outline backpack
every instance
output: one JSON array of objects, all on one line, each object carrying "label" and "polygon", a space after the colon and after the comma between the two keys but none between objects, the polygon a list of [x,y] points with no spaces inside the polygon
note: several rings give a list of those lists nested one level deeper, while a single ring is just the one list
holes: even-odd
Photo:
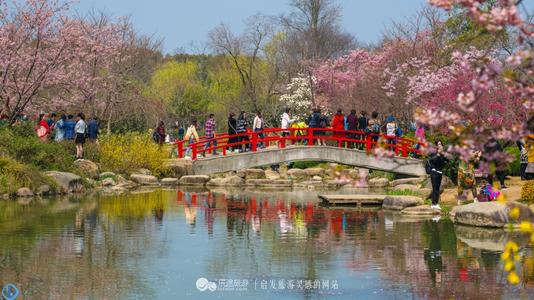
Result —
[{"label": "backpack", "polygon": [[373,133],[378,133],[376,134],[380,133],[380,125],[378,123],[374,123],[371,127]]},{"label": "backpack", "polygon": [[157,131],[158,130],[154,130],[152,134],[152,138],[154,142],[158,143],[159,141],[159,135]]},{"label": "backpack", "polygon": [[395,135],[398,137],[402,137],[403,133],[402,129],[400,127],[396,127]]},{"label": "backpack", "polygon": [[320,128],[326,128],[327,126],[327,118],[323,116],[320,119],[320,120],[319,124]]}]

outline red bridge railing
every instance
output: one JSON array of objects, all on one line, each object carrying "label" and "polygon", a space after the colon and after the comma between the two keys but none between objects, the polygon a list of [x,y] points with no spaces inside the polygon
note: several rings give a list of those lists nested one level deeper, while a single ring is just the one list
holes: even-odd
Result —
[{"label": "red bridge railing", "polygon": [[[387,149],[394,151],[396,156],[408,157],[414,155],[421,156],[421,151],[415,147],[419,143],[412,139],[402,137],[388,136],[384,134],[365,133],[361,131],[341,130],[335,130],[331,128],[291,128],[287,129],[275,128],[271,128],[256,132],[248,132],[232,135],[224,134],[220,134],[211,139],[203,137],[197,142],[189,144],[187,140],[176,140],[178,157],[181,158],[185,157],[187,152],[190,152],[190,156],[193,160],[197,159],[199,155],[205,155],[211,153],[215,150],[224,156],[228,154],[230,148],[246,148],[250,151],[255,152],[260,151],[265,148],[275,145],[280,149],[284,148],[288,145],[299,145],[314,146],[320,141],[327,142],[328,146],[332,146],[354,148],[358,148],[370,152],[381,143],[385,144]],[[217,141],[217,145],[215,148],[212,142],[206,149],[206,143]]]}]

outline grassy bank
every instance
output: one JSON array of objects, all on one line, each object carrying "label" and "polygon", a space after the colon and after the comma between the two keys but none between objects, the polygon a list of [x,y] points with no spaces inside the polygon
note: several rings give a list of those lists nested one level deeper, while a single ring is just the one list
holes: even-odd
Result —
[{"label": "grassy bank", "polygon": [[[25,123],[15,126],[4,126],[0,128],[0,194],[12,194],[22,187],[27,187],[34,190],[45,184],[53,187],[53,184],[48,177],[43,175],[43,171],[59,171],[76,173],[82,175],[73,163],[75,159],[75,146],[73,141],[56,142],[52,141],[42,141],[36,137],[32,123]],[[101,172],[109,171],[121,174],[128,174],[140,168],[149,169],[156,176],[164,175],[163,164],[165,159],[169,157],[170,149],[165,147],[160,147],[152,141],[148,133],[128,133],[119,135],[115,134],[103,136],[99,139],[99,144],[89,142],[85,144],[85,158],[98,164]]]}]

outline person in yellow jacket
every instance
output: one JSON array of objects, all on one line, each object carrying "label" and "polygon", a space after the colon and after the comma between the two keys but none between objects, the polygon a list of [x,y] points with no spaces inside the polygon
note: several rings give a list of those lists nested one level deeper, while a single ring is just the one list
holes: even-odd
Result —
[{"label": "person in yellow jacket", "polygon": [[[306,131],[304,130],[295,130],[294,132],[295,136],[297,139],[297,143],[301,142],[302,144],[304,141],[303,137],[306,136]],[[292,124],[291,127],[297,129],[303,129],[307,128],[306,124],[304,121],[300,121]]]}]

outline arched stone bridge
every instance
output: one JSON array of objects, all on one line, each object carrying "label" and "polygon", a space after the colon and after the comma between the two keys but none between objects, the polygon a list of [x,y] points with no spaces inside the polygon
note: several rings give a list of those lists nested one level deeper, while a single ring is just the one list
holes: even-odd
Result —
[{"label": "arched stone bridge", "polygon": [[365,151],[329,146],[313,146],[295,145],[282,148],[270,148],[255,152],[235,153],[226,155],[210,156],[203,158],[199,156],[193,163],[193,173],[197,175],[206,175],[269,165],[293,161],[317,161],[332,162],[370,169],[390,172],[414,176],[422,176],[426,174],[425,171],[423,161],[416,159],[405,157],[399,157],[388,158],[384,157],[378,158],[373,155],[368,155]]}]

